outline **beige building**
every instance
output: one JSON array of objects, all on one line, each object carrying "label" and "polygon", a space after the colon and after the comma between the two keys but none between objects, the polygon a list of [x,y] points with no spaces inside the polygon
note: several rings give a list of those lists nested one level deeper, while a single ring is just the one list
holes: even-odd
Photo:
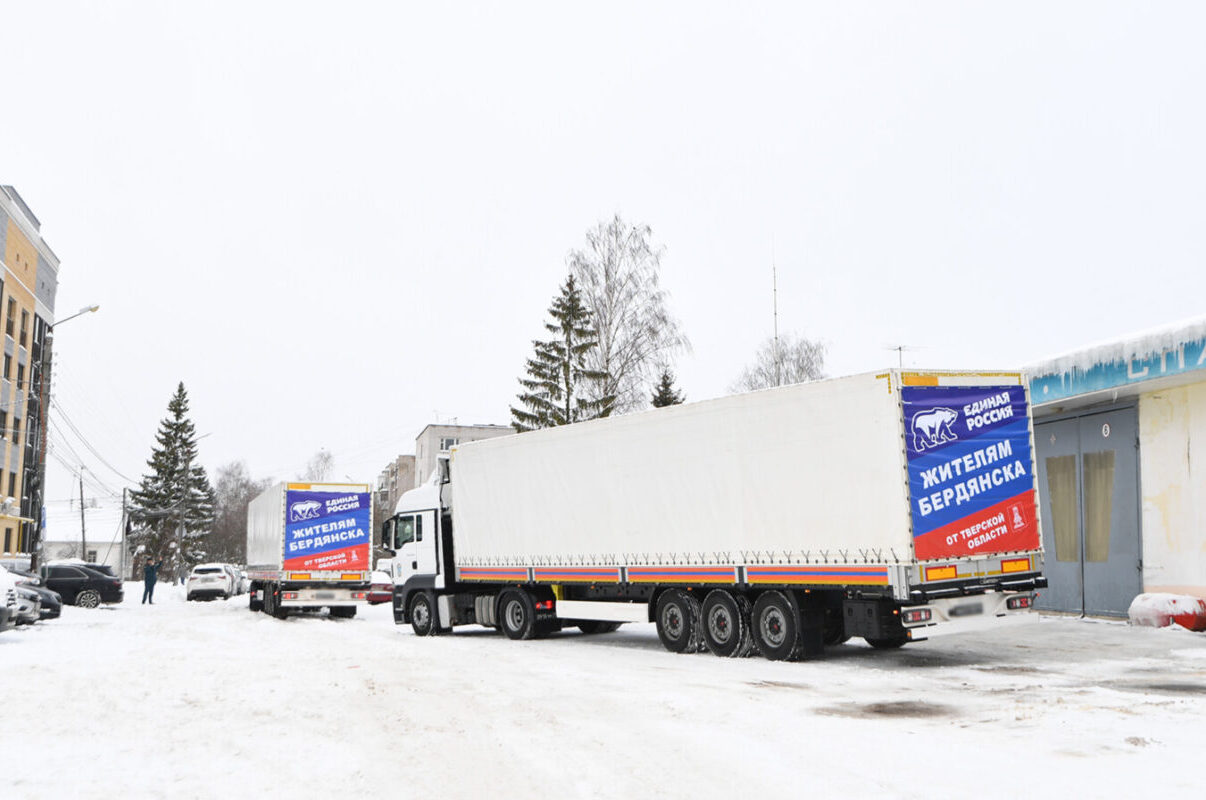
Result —
[{"label": "beige building", "polygon": [[36,547],[37,522],[42,517],[46,419],[42,399],[48,388],[51,340],[59,260],[40,235],[40,222],[13,186],[0,186],[0,254],[4,263],[0,275],[0,319],[5,329],[0,375],[0,503],[12,497],[9,507],[17,512],[0,513],[0,552],[7,554],[26,554]]},{"label": "beige building", "polygon": [[415,486],[415,455],[400,455],[385,468],[379,475],[375,492],[375,505],[380,518],[386,513],[392,514],[398,500],[402,494]]},{"label": "beige building", "polygon": [[514,429],[508,426],[492,425],[444,425],[435,424],[426,426],[416,439],[415,450],[415,485],[425,482],[435,469],[437,460],[440,455],[447,455],[452,447],[464,443],[514,434]]},{"label": "beige building", "polygon": [[389,464],[379,475],[375,494],[376,508],[392,513],[401,495],[428,479],[436,468],[436,461],[441,454],[447,455],[451,447],[468,442],[514,434],[514,430],[510,426],[490,425],[451,425],[427,425],[416,438],[414,455],[402,455]]}]

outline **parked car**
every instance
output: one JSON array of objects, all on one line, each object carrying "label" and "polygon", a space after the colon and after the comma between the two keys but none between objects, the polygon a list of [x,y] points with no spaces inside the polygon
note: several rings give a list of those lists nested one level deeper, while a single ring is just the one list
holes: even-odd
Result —
[{"label": "parked car", "polygon": [[45,587],[24,584],[25,587],[37,593],[41,602],[41,620],[58,618],[61,614],[62,604],[62,598],[58,593]]},{"label": "parked car", "polygon": [[115,578],[119,577],[111,565],[92,562],[88,562],[78,559],[58,559],[47,562],[42,568],[43,575],[49,567],[56,566],[82,566]]},{"label": "parked car", "polygon": [[40,577],[31,572],[24,570],[9,568],[9,573],[17,582],[19,586],[29,589],[37,593],[41,602],[41,619],[50,619],[59,617],[61,613],[62,599],[58,593],[45,587]]},{"label": "parked car", "polygon": [[43,576],[45,587],[59,593],[65,603],[93,609],[103,603],[120,603],[123,598],[123,588],[120,579],[80,564],[66,564],[57,563],[46,566]]},{"label": "parked car", "polygon": [[197,599],[213,599],[219,597],[227,600],[234,592],[232,574],[226,570],[226,565],[218,563],[197,565],[192,569],[186,581],[186,599],[190,601]]},{"label": "parked car", "polygon": [[232,594],[237,595],[244,593],[244,589],[240,572],[237,568],[230,564],[222,564],[222,566],[228,574],[231,580]]},{"label": "parked car", "polygon": [[5,631],[14,624],[17,611],[17,584],[5,569],[0,569],[0,632]]},{"label": "parked car", "polygon": [[41,617],[41,602],[37,593],[31,588],[18,584],[16,590],[18,603],[16,619],[16,625],[29,625],[38,621]]},{"label": "parked car", "polygon": [[389,573],[378,570],[371,573],[371,584],[370,591],[367,598],[370,604],[378,604],[392,601],[393,597],[393,584],[392,579]]}]

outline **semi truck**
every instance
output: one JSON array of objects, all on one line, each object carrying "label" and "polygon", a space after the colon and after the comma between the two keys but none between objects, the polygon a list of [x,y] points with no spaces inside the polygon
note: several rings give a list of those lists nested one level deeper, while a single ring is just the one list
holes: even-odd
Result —
[{"label": "semi truck", "polygon": [[1027,386],[1020,373],[885,370],[696,402],[466,444],[454,449],[429,481],[400,497],[394,516],[382,524],[382,545],[393,552],[394,620],[422,636],[441,634],[468,623],[494,627],[512,639],[537,638],[569,626],[597,635],[629,622],[652,622],[665,649],[737,657],[756,651],[772,661],[811,658],[854,636],[885,650],[946,634],[1031,622],[1036,591],[1046,586],[1036,497],[1033,434]]},{"label": "semi truck", "polygon": [[250,502],[248,509],[247,538],[247,572],[250,580],[249,603],[251,611],[262,611],[283,620],[291,611],[327,608],[332,617],[354,617],[359,606],[366,604],[370,583],[373,522],[370,486],[365,484],[296,482],[273,485]]}]

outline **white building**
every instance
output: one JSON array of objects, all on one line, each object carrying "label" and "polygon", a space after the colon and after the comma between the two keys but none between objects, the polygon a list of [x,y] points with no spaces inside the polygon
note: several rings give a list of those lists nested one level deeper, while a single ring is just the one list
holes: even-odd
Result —
[{"label": "white building", "polygon": [[1028,367],[1035,419],[1036,463],[1049,587],[1039,601],[1042,609],[1123,616],[1134,596],[1142,592],[1166,592],[1206,597],[1206,318],[1202,318],[1132,335],[1039,362]]},{"label": "white building", "polygon": [[122,509],[120,504],[101,500],[86,499],[82,520],[79,500],[63,501],[50,501],[45,504],[46,523],[42,543],[41,564],[51,560],[73,558],[111,566],[117,574],[125,576],[130,560],[127,553],[123,563],[124,542]]}]

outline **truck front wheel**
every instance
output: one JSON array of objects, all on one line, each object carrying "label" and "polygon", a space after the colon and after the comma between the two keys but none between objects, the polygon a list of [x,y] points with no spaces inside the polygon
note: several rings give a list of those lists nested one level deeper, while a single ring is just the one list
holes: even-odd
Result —
[{"label": "truck front wheel", "polygon": [[535,608],[531,597],[528,593],[518,589],[511,589],[504,592],[499,598],[498,615],[499,622],[505,634],[512,640],[525,640],[535,638]]},{"label": "truck front wheel", "polygon": [[430,594],[426,592],[417,592],[411,600],[409,610],[409,616],[414,634],[418,636],[432,636],[435,630],[434,605]]}]

